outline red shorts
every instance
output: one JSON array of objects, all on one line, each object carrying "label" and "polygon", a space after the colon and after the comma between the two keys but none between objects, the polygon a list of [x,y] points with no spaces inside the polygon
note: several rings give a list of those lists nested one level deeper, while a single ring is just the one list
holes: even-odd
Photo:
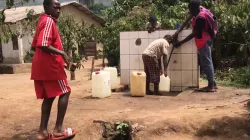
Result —
[{"label": "red shorts", "polygon": [[63,94],[68,93],[72,90],[71,89],[68,84],[67,80],[44,80],[46,81],[38,80],[34,80],[34,84],[37,98],[38,99],[50,98],[62,95]]}]

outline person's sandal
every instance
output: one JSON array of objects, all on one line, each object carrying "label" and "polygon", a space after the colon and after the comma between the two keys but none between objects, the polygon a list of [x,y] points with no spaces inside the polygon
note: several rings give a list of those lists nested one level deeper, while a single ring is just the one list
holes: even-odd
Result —
[{"label": "person's sandal", "polygon": [[[203,92],[204,92],[205,89],[205,91],[210,87],[207,86],[202,88],[196,89],[196,91]],[[213,89],[217,90],[218,88],[219,87],[215,85]]]},{"label": "person's sandal", "polygon": [[203,92],[206,88],[207,90],[208,86],[205,87],[196,89],[196,91],[201,92]]},{"label": "person's sandal", "polygon": [[216,92],[215,88],[213,87],[214,88],[206,87],[208,88],[204,88],[202,92]]},{"label": "person's sandal", "polygon": [[52,134],[52,138],[49,140],[61,140],[72,139],[76,134],[76,130],[71,128],[67,128],[66,130],[65,128],[64,135],[63,136],[57,137],[53,135]]}]

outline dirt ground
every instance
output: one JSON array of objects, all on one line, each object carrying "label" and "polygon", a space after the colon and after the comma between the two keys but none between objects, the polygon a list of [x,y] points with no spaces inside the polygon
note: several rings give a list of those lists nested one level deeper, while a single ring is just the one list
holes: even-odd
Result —
[{"label": "dirt ground", "polygon": [[[90,61],[85,64],[85,69],[77,70],[76,75],[77,80],[73,81],[69,81],[72,91],[64,126],[76,128],[78,132],[74,140],[98,140],[101,138],[103,129],[101,125],[93,123],[94,120],[100,120],[113,122],[117,122],[125,120],[129,121],[133,124],[137,123],[145,128],[135,134],[135,140],[206,140],[212,139],[229,140],[238,140],[250,139],[250,117],[244,105],[250,97],[250,90],[219,86],[217,93],[199,93],[195,92],[190,94],[186,92],[178,94],[171,93],[167,96],[148,96],[141,98],[134,98],[129,96],[129,92],[117,93],[113,93],[111,97],[103,99],[91,99],[91,81],[88,80],[89,76]],[[34,92],[33,81],[29,80],[31,74],[26,74],[4,75],[0,75],[0,123],[0,140],[32,140],[36,138],[36,134],[40,121],[40,109],[42,100],[37,100]],[[51,118],[49,124],[49,130],[52,131],[55,123],[57,107],[56,99],[51,114]],[[100,66],[102,60],[98,60],[97,66]]]}]

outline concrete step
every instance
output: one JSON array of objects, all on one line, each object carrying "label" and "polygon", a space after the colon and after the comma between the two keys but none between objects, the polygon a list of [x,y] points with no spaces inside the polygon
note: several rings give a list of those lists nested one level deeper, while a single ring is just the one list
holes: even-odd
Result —
[{"label": "concrete step", "polygon": [[0,64],[0,74],[10,74],[25,73],[30,73],[31,71],[31,65],[32,67],[31,63],[27,63],[23,64]]}]

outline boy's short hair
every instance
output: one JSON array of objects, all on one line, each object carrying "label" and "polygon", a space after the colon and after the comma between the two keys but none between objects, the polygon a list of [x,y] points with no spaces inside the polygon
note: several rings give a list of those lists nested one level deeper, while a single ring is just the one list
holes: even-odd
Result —
[{"label": "boy's short hair", "polygon": [[43,6],[50,6],[52,4],[52,0],[44,0],[43,2]]},{"label": "boy's short hair", "polygon": [[170,35],[165,35],[163,38],[169,42],[169,44],[173,42],[173,37]]},{"label": "boy's short hair", "polygon": [[200,7],[200,2],[201,4],[200,0],[193,0],[189,3],[188,7],[192,9],[195,9]]}]

